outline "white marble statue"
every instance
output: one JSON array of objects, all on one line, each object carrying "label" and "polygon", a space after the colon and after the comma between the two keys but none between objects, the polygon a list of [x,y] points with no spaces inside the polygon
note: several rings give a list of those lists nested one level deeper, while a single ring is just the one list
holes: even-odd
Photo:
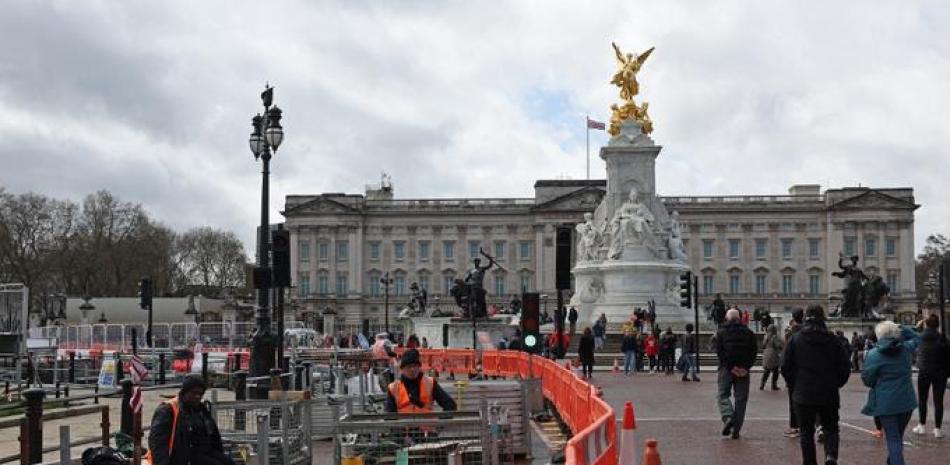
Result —
[{"label": "white marble statue", "polygon": [[575,227],[578,234],[577,262],[592,261],[599,259],[598,252],[602,244],[602,236],[601,232],[593,220],[593,215],[590,213],[584,213],[584,223],[579,224]]},{"label": "white marble statue", "polygon": [[622,255],[623,249],[622,219],[619,211],[612,219],[609,224],[609,233],[610,241],[608,249],[608,257],[614,260],[619,259]]},{"label": "white marble statue", "polygon": [[656,245],[656,239],[653,230],[654,216],[647,206],[639,201],[638,193],[635,188],[632,188],[627,201],[623,203],[619,209],[621,235],[624,236],[624,243],[633,243],[639,245]]},{"label": "white marble statue", "polygon": [[682,238],[682,226],[679,221],[679,214],[676,210],[671,213],[670,224],[670,235],[668,241],[668,246],[670,258],[678,261],[685,262],[688,260],[684,244]]}]

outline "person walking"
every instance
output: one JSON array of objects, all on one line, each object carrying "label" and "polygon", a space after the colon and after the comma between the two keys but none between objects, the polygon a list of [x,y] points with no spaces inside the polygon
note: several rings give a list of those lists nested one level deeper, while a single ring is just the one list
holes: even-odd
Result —
[{"label": "person walking", "polygon": [[594,360],[595,341],[590,327],[586,327],[580,339],[578,349],[578,354],[582,367],[582,373],[585,378],[591,379]]},{"label": "person walking", "polygon": [[943,415],[943,404],[944,394],[947,388],[947,380],[950,373],[950,344],[945,337],[938,332],[940,322],[937,315],[931,315],[920,323],[924,328],[921,339],[917,362],[918,372],[918,385],[917,392],[919,399],[918,411],[919,415],[919,423],[913,430],[914,434],[922,435],[926,433],[925,427],[927,422],[929,391],[933,391],[934,417],[934,423],[933,434],[935,438],[943,438],[941,430]]},{"label": "person walking", "polygon": [[[718,404],[723,423],[722,436],[729,436],[733,439],[739,439],[744,420],[746,405],[748,398],[750,381],[749,372],[755,360],[757,352],[756,338],[753,332],[741,323],[741,316],[738,310],[733,309],[726,312],[725,323],[716,334],[716,350],[719,361],[718,384]],[[734,404],[730,397],[734,395]]]},{"label": "person walking", "polygon": [[726,312],[726,307],[724,302],[720,293],[717,293],[713,302],[711,312],[711,317],[713,321],[717,328],[721,327],[724,321]]},{"label": "person walking", "polygon": [[606,328],[607,320],[605,314],[602,314],[595,323],[592,330],[595,343],[595,350],[600,350],[603,348],[606,334]]},{"label": "person walking", "polygon": [[621,350],[624,355],[624,374],[628,376],[632,373],[630,372],[636,373],[636,360],[638,348],[639,347],[637,337],[633,329],[627,329],[624,333],[621,348]]},{"label": "person walking", "polygon": [[883,428],[888,452],[887,461],[888,465],[904,465],[903,452],[903,436],[914,409],[918,407],[912,380],[912,358],[920,343],[921,337],[910,327],[902,327],[890,321],[883,321],[874,328],[879,344],[867,354],[861,377],[864,384],[870,388],[865,406],[862,410],[862,414],[878,417]]},{"label": "person walking", "polygon": [[658,342],[656,333],[649,333],[644,342],[644,351],[648,357],[649,365],[649,373],[655,373],[658,365]]},{"label": "person walking", "polygon": [[774,392],[780,389],[777,384],[781,365],[781,356],[785,345],[783,339],[777,335],[777,328],[774,324],[766,328],[766,336],[763,345],[763,375],[760,384],[760,390],[764,390],[766,384],[770,376],[772,379],[771,388]]},{"label": "person walking", "polygon": [[234,463],[224,452],[221,436],[207,403],[201,401],[206,389],[203,379],[197,375],[186,376],[177,395],[159,405],[154,412],[148,438],[148,450],[144,458],[145,463],[152,465],[233,465]]},{"label": "person walking", "polygon": [[675,361],[676,337],[669,326],[660,338],[660,362],[661,370],[668,376],[673,374]]},{"label": "person walking", "polygon": [[567,318],[569,323],[569,335],[573,337],[576,331],[576,327],[579,315],[575,307],[570,307]]},{"label": "person walking", "polygon": [[[789,424],[789,429],[784,432],[783,435],[790,438],[798,438],[800,434],[800,427],[794,405],[793,396],[793,390],[791,385],[786,382],[786,390],[788,398]],[[802,308],[797,308],[792,311],[791,320],[785,331],[785,347],[787,348],[794,334],[801,329],[802,324],[804,320],[804,312]]]},{"label": "person walking", "polygon": [[787,344],[783,356],[782,374],[790,390],[800,428],[800,444],[803,465],[817,465],[815,438],[816,421],[820,423],[824,437],[825,465],[837,465],[839,445],[839,429],[840,388],[846,384],[850,375],[850,363],[846,349],[834,334],[827,329],[823,307],[811,304],[805,311],[803,323]]},{"label": "person walking", "polygon": [[682,357],[684,357],[686,368],[683,372],[682,381],[689,381],[690,379],[695,382],[700,382],[700,378],[696,375],[698,367],[696,357],[696,352],[698,345],[697,334],[695,334],[693,325],[688,323],[685,327],[686,333],[682,338],[681,347]]}]

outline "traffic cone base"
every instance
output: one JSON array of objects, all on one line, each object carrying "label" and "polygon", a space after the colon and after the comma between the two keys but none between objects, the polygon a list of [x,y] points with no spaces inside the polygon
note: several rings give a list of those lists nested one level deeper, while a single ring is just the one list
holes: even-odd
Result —
[{"label": "traffic cone base", "polygon": [[646,446],[644,452],[643,460],[641,465],[662,465],[660,455],[658,449],[658,444],[656,439],[651,438],[646,440]]}]

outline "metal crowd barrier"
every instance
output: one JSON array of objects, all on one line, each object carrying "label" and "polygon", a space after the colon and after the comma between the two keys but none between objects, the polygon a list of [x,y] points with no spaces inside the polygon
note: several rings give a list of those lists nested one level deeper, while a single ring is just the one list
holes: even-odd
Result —
[{"label": "metal crowd barrier", "polygon": [[258,464],[291,465],[308,465],[312,463],[311,430],[311,406],[309,400],[292,401],[262,401],[242,401],[220,402],[213,404],[211,410],[220,431],[226,450],[237,463],[243,461],[243,456],[248,450],[258,457]]},{"label": "metal crowd barrier", "polygon": [[335,463],[378,464],[395,462],[413,465],[439,465],[463,463],[467,465],[491,465],[491,439],[487,417],[483,412],[442,412],[421,414],[349,415],[340,419],[334,442]]}]

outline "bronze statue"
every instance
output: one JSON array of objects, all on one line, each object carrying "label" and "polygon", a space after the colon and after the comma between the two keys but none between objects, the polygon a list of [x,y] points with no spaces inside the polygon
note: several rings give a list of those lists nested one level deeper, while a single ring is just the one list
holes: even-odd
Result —
[{"label": "bronze statue", "polygon": [[488,266],[481,266],[481,259],[477,257],[473,259],[473,268],[466,272],[464,280],[456,279],[455,284],[450,291],[455,300],[457,305],[462,309],[464,317],[469,318],[484,318],[487,314],[487,307],[485,298],[487,293],[484,287],[484,280],[485,272],[493,266],[502,267],[489,255],[479,248],[479,253],[489,260]]},{"label": "bronze statue", "polygon": [[875,274],[868,276],[857,265],[859,257],[856,255],[848,257],[839,252],[838,266],[842,270],[832,273],[832,275],[843,279],[842,300],[836,315],[851,318],[861,318],[867,320],[874,320],[880,318],[877,311],[884,297],[888,295],[890,291],[888,287],[881,278]]}]

